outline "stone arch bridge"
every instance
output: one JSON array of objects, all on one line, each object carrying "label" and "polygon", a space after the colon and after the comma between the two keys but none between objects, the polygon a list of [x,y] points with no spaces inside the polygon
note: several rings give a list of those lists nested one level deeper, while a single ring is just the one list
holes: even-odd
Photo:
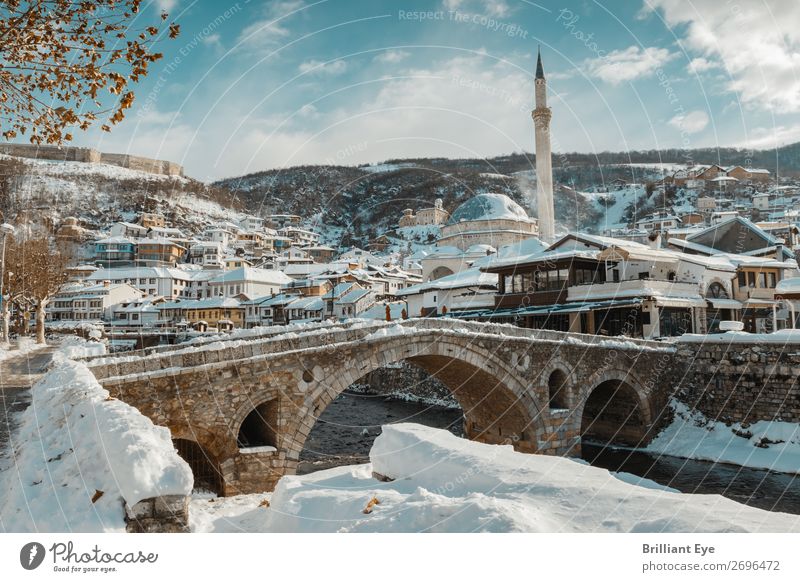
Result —
[{"label": "stone arch bridge", "polygon": [[188,346],[184,344],[126,354],[88,358],[86,363],[110,394],[138,408],[157,424],[169,427],[180,453],[190,462],[197,477],[225,495],[270,490],[281,476],[294,473],[307,436],[324,409],[351,384],[376,369],[402,360],[421,367],[448,387],[463,410],[466,436],[477,441],[510,444],[522,452],[579,455],[582,438],[633,445],[645,443],[659,427],[671,388],[677,384],[674,345],[660,342],[609,338],[438,318],[342,325],[321,324],[293,332],[242,334]]}]

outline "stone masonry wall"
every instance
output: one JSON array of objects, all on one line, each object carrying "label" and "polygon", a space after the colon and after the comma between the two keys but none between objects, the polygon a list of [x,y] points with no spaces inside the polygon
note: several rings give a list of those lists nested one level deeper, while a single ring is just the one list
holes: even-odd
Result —
[{"label": "stone masonry wall", "polygon": [[685,343],[679,345],[678,359],[689,363],[689,370],[676,393],[677,398],[700,411],[707,417],[726,422],[752,422],[760,420],[779,420],[800,423],[800,345],[742,344],[706,342],[701,344]]}]

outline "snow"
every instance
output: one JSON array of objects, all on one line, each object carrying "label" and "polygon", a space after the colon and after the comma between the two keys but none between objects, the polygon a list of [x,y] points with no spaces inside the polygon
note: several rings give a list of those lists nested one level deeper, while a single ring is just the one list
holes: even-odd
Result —
[{"label": "snow", "polygon": [[701,334],[685,334],[676,339],[680,342],[695,343],[744,343],[748,344],[775,343],[784,345],[789,344],[800,344],[800,329],[785,329],[770,333],[750,333],[742,331],[729,331],[724,333],[707,335]]},{"label": "snow", "polygon": [[792,277],[794,278],[789,278],[779,281],[776,287],[776,293],[800,293],[800,277]]},{"label": "snow", "polygon": [[387,325],[368,335],[364,339],[367,341],[403,335],[415,334],[418,330],[414,327],[406,326],[397,323],[392,325]]},{"label": "snow", "polygon": [[800,424],[775,421],[759,421],[744,427],[739,423],[728,426],[721,422],[706,418],[701,412],[691,410],[681,402],[673,400],[669,403],[675,414],[674,421],[646,447],[646,451],[685,458],[735,464],[741,466],[790,473],[800,473]]},{"label": "snow", "polygon": [[[164,495],[187,495],[192,491],[193,479],[189,466],[176,454],[168,428],[156,426],[134,408],[109,396],[84,364],[68,359],[68,355],[85,355],[95,349],[82,350],[78,341],[72,340],[67,349],[56,353],[53,368],[32,389],[32,405],[21,414],[19,427],[13,436],[13,456],[2,460],[3,470],[0,474],[0,530],[10,532],[42,531],[47,532],[125,531],[124,504],[131,506],[143,499]],[[92,501],[102,491],[102,496]]]},{"label": "snow", "polygon": [[[800,517],[750,508],[717,495],[681,494],[627,474],[615,474],[569,458],[518,453],[508,445],[490,445],[463,440],[446,431],[412,424],[385,425],[370,452],[371,464],[335,468],[303,476],[287,476],[280,480],[266,507],[266,495],[251,495],[212,501],[196,497],[191,506],[191,524],[194,531],[330,532],[763,532],[800,531]],[[374,478],[373,472],[393,480],[388,482]],[[372,499],[371,511],[364,511]]]},{"label": "snow", "polygon": [[529,217],[523,208],[506,195],[493,193],[486,193],[477,195],[463,203],[454,211],[447,224],[456,224],[462,221],[489,220],[502,219],[529,222]]}]

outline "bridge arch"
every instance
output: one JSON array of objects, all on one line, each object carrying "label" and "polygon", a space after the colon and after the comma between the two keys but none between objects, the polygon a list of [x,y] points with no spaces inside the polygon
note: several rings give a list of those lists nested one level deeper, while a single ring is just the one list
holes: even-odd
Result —
[{"label": "bridge arch", "polygon": [[408,341],[396,340],[384,349],[375,350],[368,359],[360,359],[357,353],[343,355],[338,366],[338,372],[327,371],[323,378],[316,378],[306,386],[306,397],[302,406],[292,417],[299,419],[311,419],[311,423],[300,420],[285,432],[288,459],[297,459],[313,425],[328,405],[351,385],[367,374],[379,368],[402,361],[406,361],[423,369],[448,387],[464,413],[467,438],[483,442],[512,444],[517,450],[535,453],[537,440],[546,432],[539,408],[525,381],[515,373],[511,366],[488,350],[472,342],[466,346],[447,337],[422,339],[418,337]]},{"label": "bridge arch", "polygon": [[555,410],[570,409],[574,407],[576,398],[574,393],[576,385],[575,375],[570,366],[564,361],[558,359],[549,363],[539,374],[539,389],[541,393],[541,400],[549,410]]},{"label": "bridge arch", "polygon": [[591,440],[603,444],[640,445],[645,442],[652,426],[653,420],[652,404],[649,394],[638,377],[629,370],[619,369],[601,370],[592,376],[584,385],[580,393],[579,403],[576,409],[576,416],[579,422],[582,440]]}]

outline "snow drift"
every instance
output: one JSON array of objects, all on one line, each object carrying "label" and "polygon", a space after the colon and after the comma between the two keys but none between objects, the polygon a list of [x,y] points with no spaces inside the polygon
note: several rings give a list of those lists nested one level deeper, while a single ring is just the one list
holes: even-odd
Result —
[{"label": "snow drift", "polygon": [[[509,446],[487,445],[459,439],[448,432],[412,424],[385,425],[370,454],[372,464],[337,468],[304,476],[283,477],[272,496],[269,509],[256,508],[244,514],[249,531],[300,532],[758,532],[800,531],[800,517],[747,507],[718,495],[695,495],[678,493],[630,475],[619,475],[567,458],[517,453]],[[373,472],[392,480],[386,483],[373,477]]]},{"label": "snow drift", "polygon": [[13,436],[14,455],[3,460],[0,483],[0,531],[20,531],[67,532],[125,531],[124,502],[131,506],[143,499],[170,494],[189,495],[193,484],[191,470],[175,451],[168,428],[156,426],[136,409],[109,396],[84,364],[70,360],[62,353],[57,353],[54,368],[32,388],[32,404],[21,415],[19,428]]}]

